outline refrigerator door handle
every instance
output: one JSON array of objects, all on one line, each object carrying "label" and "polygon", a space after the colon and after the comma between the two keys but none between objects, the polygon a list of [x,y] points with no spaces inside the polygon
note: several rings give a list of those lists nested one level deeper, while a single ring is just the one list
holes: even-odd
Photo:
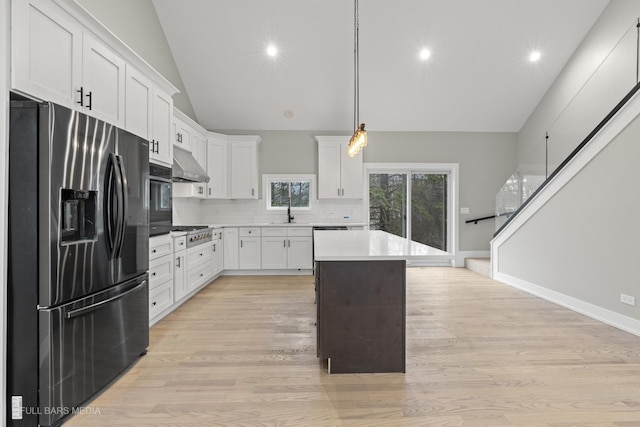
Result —
[{"label": "refrigerator door handle", "polygon": [[128,205],[127,201],[128,195],[128,183],[122,158],[119,154],[114,157],[117,160],[120,192],[119,191],[120,200],[119,205],[120,209],[118,221],[119,227],[117,252],[115,254],[117,258],[121,257],[126,228],[126,220],[128,213]]},{"label": "refrigerator door handle", "polygon": [[123,293],[107,299],[98,302],[85,307],[74,310],[67,311],[65,314],[65,319],[70,319],[81,316],[98,309],[105,305],[125,297],[129,294],[134,292],[146,285],[147,281],[143,279],[139,284]]},{"label": "refrigerator door handle", "polygon": [[115,155],[111,154],[106,173],[107,178],[106,182],[105,201],[105,232],[107,239],[107,244],[109,252],[109,259],[114,259],[117,247],[117,235],[116,231],[117,225],[114,216],[118,216],[115,210],[114,204],[118,203],[117,198],[114,194],[116,190],[117,183],[116,182]]}]

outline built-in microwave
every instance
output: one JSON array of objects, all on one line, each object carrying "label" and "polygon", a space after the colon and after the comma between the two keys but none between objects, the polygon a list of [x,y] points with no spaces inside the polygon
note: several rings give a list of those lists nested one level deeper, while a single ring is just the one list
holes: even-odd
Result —
[{"label": "built-in microwave", "polygon": [[150,192],[149,202],[150,236],[154,236],[169,233],[172,227],[172,182],[171,178],[172,174],[171,168],[155,164],[150,164],[149,172]]}]

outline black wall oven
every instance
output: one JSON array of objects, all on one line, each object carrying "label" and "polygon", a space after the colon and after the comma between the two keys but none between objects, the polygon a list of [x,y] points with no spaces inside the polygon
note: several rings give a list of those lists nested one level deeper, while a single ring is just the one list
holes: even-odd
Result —
[{"label": "black wall oven", "polygon": [[153,236],[170,233],[172,225],[172,191],[171,168],[154,164],[150,164],[149,178],[150,182],[150,195],[149,200],[150,206],[149,210],[150,222],[150,229],[149,236]]}]

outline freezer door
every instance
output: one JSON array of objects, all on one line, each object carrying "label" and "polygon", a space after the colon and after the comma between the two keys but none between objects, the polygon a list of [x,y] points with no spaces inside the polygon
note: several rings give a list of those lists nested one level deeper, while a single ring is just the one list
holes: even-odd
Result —
[{"label": "freezer door", "polygon": [[39,310],[40,345],[39,352],[40,365],[39,422],[41,426],[50,426],[66,415],[73,413],[73,408],[79,406],[120,374],[145,352],[148,345],[148,285],[147,275],[75,302],[53,309]]}]

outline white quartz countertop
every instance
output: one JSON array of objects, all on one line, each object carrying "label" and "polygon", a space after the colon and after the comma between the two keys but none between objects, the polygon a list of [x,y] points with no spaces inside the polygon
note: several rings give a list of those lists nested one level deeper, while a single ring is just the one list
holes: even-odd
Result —
[{"label": "white quartz countertop", "polygon": [[314,261],[337,261],[388,260],[403,259],[407,260],[423,258],[429,256],[446,256],[447,252],[379,230],[350,230],[342,231],[325,230],[314,232]]},{"label": "white quartz countertop", "polygon": [[312,223],[298,222],[289,223],[285,222],[258,222],[254,223],[234,223],[212,224],[208,225],[213,228],[236,227],[308,227],[331,226],[363,227],[369,225],[366,223],[344,222],[338,223],[330,223],[316,222]]}]

